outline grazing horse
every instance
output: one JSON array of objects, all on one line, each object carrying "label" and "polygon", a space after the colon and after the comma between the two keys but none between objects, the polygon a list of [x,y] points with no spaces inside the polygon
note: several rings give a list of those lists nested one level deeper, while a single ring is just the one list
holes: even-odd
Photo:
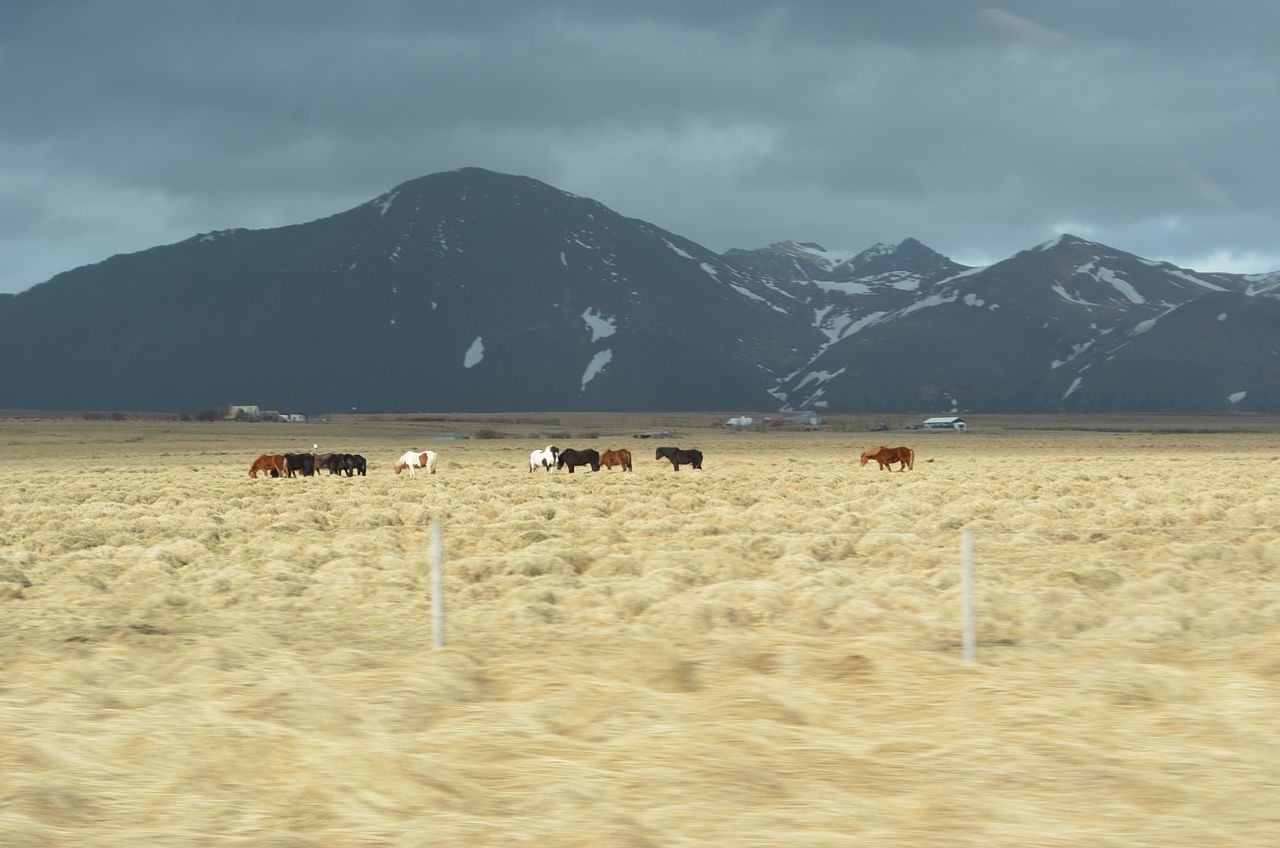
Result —
[{"label": "grazing horse", "polygon": [[530,453],[529,464],[529,471],[532,473],[536,468],[540,467],[545,468],[549,474],[556,466],[559,453],[559,448],[553,445],[548,445],[546,449],[535,450]]},{"label": "grazing horse", "polygon": [[249,470],[249,476],[256,479],[259,471],[272,477],[283,477],[287,472],[286,461],[284,455],[260,455],[252,464]]},{"label": "grazing horse", "polygon": [[891,465],[895,462],[901,463],[898,472],[914,468],[914,451],[908,447],[888,447],[881,445],[875,448],[869,448],[862,453],[860,460],[860,466],[865,466],[870,459],[878,462],[880,470],[892,470]]},{"label": "grazing horse", "polygon": [[632,456],[629,450],[625,449],[609,450],[602,455],[600,461],[602,466],[609,470],[616,465],[621,466],[623,472],[632,471]]},{"label": "grazing horse", "polygon": [[703,453],[695,449],[682,449],[672,446],[665,446],[656,448],[655,455],[655,460],[667,459],[672,463],[674,471],[678,472],[680,464],[688,464],[697,470],[702,470]]},{"label": "grazing horse", "polygon": [[574,473],[575,466],[584,465],[590,465],[593,472],[600,469],[600,455],[595,449],[578,450],[566,449],[559,452],[557,463],[557,469],[567,467],[570,474]]},{"label": "grazing horse", "polygon": [[315,453],[284,454],[284,458],[288,477],[294,477],[296,471],[303,476],[314,476],[317,472],[316,457]]},{"label": "grazing horse", "polygon": [[342,454],[342,467],[348,477],[354,476],[357,472],[360,476],[367,476],[367,461],[362,455]]},{"label": "grazing horse", "polygon": [[408,469],[410,478],[415,476],[415,469],[421,468],[427,470],[429,474],[434,474],[438,458],[438,453],[429,450],[422,452],[411,450],[402,455],[397,461],[394,468],[396,474],[399,475],[402,470]]}]

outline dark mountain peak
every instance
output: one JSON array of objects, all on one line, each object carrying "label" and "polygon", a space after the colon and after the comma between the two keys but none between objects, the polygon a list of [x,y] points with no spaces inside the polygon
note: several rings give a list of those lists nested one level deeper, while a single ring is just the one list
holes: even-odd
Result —
[{"label": "dark mountain peak", "polygon": [[856,255],[836,269],[838,278],[864,277],[896,272],[905,272],[928,276],[942,270],[953,273],[965,268],[915,239],[909,237],[895,245],[878,243]]}]

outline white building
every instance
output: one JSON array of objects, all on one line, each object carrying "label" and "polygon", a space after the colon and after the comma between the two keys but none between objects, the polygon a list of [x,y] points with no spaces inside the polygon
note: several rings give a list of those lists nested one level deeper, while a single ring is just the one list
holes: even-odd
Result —
[{"label": "white building", "polygon": [[957,417],[933,417],[926,420],[917,426],[920,429],[933,430],[952,430],[963,431],[967,429],[967,425],[963,418]]}]

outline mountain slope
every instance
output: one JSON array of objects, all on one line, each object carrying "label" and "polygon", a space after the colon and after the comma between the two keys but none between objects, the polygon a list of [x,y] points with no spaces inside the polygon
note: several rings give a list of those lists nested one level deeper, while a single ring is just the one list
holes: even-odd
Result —
[{"label": "mountain slope", "polygon": [[[1267,339],[1280,338],[1280,323],[1269,277],[1203,274],[1147,260],[1069,234],[988,267],[963,271],[910,286],[896,300],[866,284],[858,297],[865,307],[845,307],[852,316],[804,366],[779,381],[772,394],[791,408],[822,407],[835,409],[1037,411],[1221,411],[1228,408],[1280,410],[1270,386],[1273,372]],[[1224,335],[1206,332],[1207,315],[1218,315],[1228,300],[1247,321],[1249,342],[1232,345]],[[1095,375],[1076,381],[1090,367]],[[1162,332],[1147,335],[1153,324]]]},{"label": "mountain slope", "polygon": [[311,409],[679,409],[766,403],[774,366],[796,358],[811,329],[734,288],[738,272],[707,249],[644,222],[622,217],[603,206],[531,179],[466,169],[412,180],[360,207],[317,221],[273,230],[216,232],[68,272],[13,298],[5,311],[0,386],[9,406],[40,408],[181,408],[250,397],[272,405]]},{"label": "mountain slope", "polygon": [[15,296],[0,296],[0,406],[11,408],[177,410],[235,401],[315,412],[343,410],[610,410],[810,408],[875,412],[1220,411],[1227,409],[1280,412],[1280,273],[1247,276],[1197,273],[1066,234],[984,268],[966,268],[912,238],[852,253],[794,241],[718,255],[692,241],[530,178],[470,168],[413,179],[360,206],[317,221],[274,229],[220,231],[75,269]]}]

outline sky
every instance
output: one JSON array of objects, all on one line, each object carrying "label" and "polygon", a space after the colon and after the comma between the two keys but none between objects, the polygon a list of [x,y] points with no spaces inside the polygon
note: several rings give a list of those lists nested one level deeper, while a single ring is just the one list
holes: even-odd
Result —
[{"label": "sky", "polygon": [[533,177],[679,234],[718,252],[793,240],[845,251],[913,237],[964,264],[986,265],[1067,232],[1143,256],[1205,271],[1259,273],[1280,270],[1280,50],[1280,4],[1272,0],[1031,0],[992,5],[992,1],[522,0],[305,0],[116,0],[7,0],[0,32],[0,292],[19,292],[71,268],[219,229],[291,225],[343,211],[419,176],[470,166]]}]

